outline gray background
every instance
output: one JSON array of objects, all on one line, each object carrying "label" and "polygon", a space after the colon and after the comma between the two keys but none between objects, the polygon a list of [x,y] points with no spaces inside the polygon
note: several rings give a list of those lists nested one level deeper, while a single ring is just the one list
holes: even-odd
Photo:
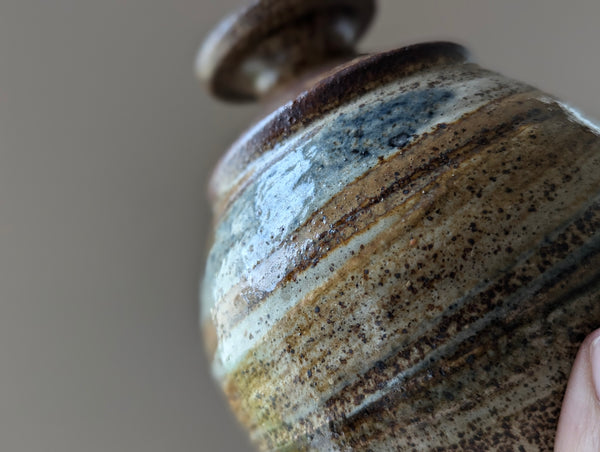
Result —
[{"label": "gray background", "polygon": [[[255,109],[219,105],[204,94],[193,78],[192,65],[198,43],[216,21],[240,2],[236,0],[0,0],[0,450],[9,452],[204,451],[241,451],[249,449],[210,379],[197,326],[197,287],[210,218],[204,193],[207,177],[219,154],[249,122]],[[576,106],[591,117],[600,118],[600,1],[490,0],[403,1],[383,0],[375,26],[363,43],[362,49],[384,49],[424,40],[451,39],[468,45],[480,64],[537,85]]]}]

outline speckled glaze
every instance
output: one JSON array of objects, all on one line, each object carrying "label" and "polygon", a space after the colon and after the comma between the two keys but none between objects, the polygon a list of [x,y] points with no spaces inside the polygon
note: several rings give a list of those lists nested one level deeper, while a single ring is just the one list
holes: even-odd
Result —
[{"label": "speckled glaze", "polygon": [[600,326],[600,131],[565,105],[538,90],[467,62],[461,47],[446,43],[431,43],[353,60],[322,77],[315,85],[258,123],[234,145],[215,170],[211,188],[215,216],[214,234],[202,290],[202,322],[215,373],[241,422],[249,429],[253,442],[262,450],[378,451],[469,450],[528,451],[551,450],[565,385],[577,348],[587,333]]}]

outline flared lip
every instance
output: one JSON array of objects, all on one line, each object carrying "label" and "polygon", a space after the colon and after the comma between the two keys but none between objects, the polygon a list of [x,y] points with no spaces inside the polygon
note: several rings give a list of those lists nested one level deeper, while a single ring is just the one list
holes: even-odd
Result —
[{"label": "flared lip", "polygon": [[[342,11],[351,16],[354,27],[348,42],[350,49],[365,32],[374,18],[376,6],[374,0],[313,0],[291,1],[254,0],[246,6],[235,12],[218,25],[206,39],[197,56],[196,63],[196,74],[216,97],[230,101],[246,101],[257,100],[256,96],[233,83],[228,75],[239,74],[241,65],[250,57],[262,41],[294,26],[298,22],[308,15],[313,15],[321,12]],[[328,27],[336,25],[328,20],[322,25]],[[317,45],[323,44],[317,40]]]},{"label": "flared lip", "polygon": [[463,63],[468,59],[468,52],[464,46],[450,42],[430,42],[412,45],[389,51],[358,57],[333,69],[319,78],[315,84],[247,130],[231,147],[217,165],[211,179],[209,188],[211,197],[214,201],[224,195],[220,187],[226,187],[253,161],[272,147],[336,108],[349,102],[380,86],[434,67]]}]

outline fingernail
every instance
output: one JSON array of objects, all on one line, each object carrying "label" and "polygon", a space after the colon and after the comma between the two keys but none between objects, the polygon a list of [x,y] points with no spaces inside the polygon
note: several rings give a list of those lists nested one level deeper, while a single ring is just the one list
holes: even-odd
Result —
[{"label": "fingernail", "polygon": [[590,358],[592,370],[592,376],[596,394],[598,401],[600,401],[600,337],[597,337],[592,343],[590,349]]}]

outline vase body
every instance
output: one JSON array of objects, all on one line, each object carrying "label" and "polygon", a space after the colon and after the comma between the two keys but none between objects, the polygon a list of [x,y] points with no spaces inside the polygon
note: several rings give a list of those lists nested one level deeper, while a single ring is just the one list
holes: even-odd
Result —
[{"label": "vase body", "polygon": [[[215,217],[213,239],[202,290],[202,321],[215,373],[240,421],[250,430],[252,440],[261,450],[389,451],[394,450],[551,450],[562,399],[572,361],[583,338],[600,324],[600,139],[597,129],[547,94],[458,58],[419,60],[418,52],[393,71],[387,71],[380,81],[364,80],[353,64],[320,83],[325,93],[349,86],[344,96],[325,95],[324,106],[313,107],[305,93],[253,127],[226,155],[215,172],[211,187]],[[302,103],[306,119],[292,114]]]}]

